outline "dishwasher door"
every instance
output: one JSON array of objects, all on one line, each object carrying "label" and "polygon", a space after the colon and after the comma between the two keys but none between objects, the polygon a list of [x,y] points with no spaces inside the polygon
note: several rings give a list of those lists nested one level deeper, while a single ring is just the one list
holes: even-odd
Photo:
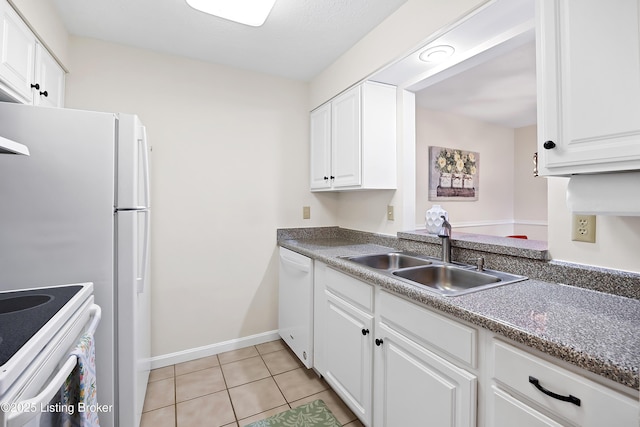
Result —
[{"label": "dishwasher door", "polygon": [[287,249],[280,247],[279,277],[279,333],[282,338],[307,368],[311,368],[313,364],[313,287],[312,260],[309,258]]}]

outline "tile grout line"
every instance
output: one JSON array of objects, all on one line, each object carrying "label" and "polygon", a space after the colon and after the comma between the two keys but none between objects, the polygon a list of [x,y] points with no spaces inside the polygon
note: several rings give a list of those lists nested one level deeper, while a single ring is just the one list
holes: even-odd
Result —
[{"label": "tile grout line", "polygon": [[[248,384],[263,380],[267,378],[272,379],[285,402],[285,405],[291,410],[292,404],[285,395],[281,387],[276,380],[275,376],[287,373],[304,367],[297,363],[295,368],[287,369],[282,372],[274,373],[265,360],[264,356],[278,352],[283,351],[292,356],[291,352],[284,344],[276,349],[262,353],[254,344],[255,351],[266,368],[269,375],[265,377],[242,384],[237,385],[231,388],[239,387]],[[178,423],[177,380],[178,377],[213,368],[214,366],[197,369],[177,375],[176,364],[171,365],[173,374],[172,378],[174,385],[173,389],[174,399],[173,405],[168,405],[161,408],[156,408],[156,410],[172,406],[174,407],[174,421],[176,427],[180,427]],[[220,369],[226,393],[230,403],[235,423],[240,427],[240,420],[236,411],[235,406],[231,398],[230,389],[222,366],[248,359],[255,356],[245,357],[237,360],[233,360],[226,363],[222,363],[218,354],[216,356],[217,365]],[[317,393],[313,393],[307,396],[300,397],[298,400],[310,397]],[[203,397],[198,396],[191,399],[188,399],[184,402]],[[249,418],[260,414],[260,412],[244,418]],[[278,407],[268,409],[261,412],[267,412]],[[215,393],[208,393],[202,396],[214,394]],[[350,419],[349,423],[354,421]],[[160,378],[155,381],[160,381]]]},{"label": "tile grout line", "polygon": [[[260,359],[264,364],[270,377],[267,377],[248,382],[247,383],[236,386],[237,387],[263,380],[267,378],[271,378],[278,388],[278,389],[286,403],[289,406],[286,398],[280,389],[267,364],[262,356],[264,355],[257,349],[257,346],[254,346],[258,355]],[[263,412],[267,412],[268,411],[276,408],[277,407],[267,409],[267,410],[249,416],[244,418],[244,419],[255,416]],[[238,419],[236,414],[236,421],[239,427],[240,425],[240,419]],[[274,352],[264,353],[267,354]],[[235,409],[234,412],[235,415]],[[246,359],[241,359],[244,360]],[[233,407],[233,402],[232,405]]]},{"label": "tile grout line", "polygon": [[[235,407],[235,406],[231,397],[229,389],[222,365],[223,365],[218,356],[216,355],[220,368],[224,383],[225,383],[225,390],[230,403],[236,425],[239,426],[239,421]],[[257,347],[256,350],[257,352]]]},{"label": "tile grout line", "polygon": [[177,390],[176,371],[176,367],[174,363],[173,368],[173,373],[174,393],[174,421],[175,427],[179,427],[178,423],[177,394]]},{"label": "tile grout line", "polygon": [[[272,379],[282,396],[285,401],[286,405],[291,409],[291,406],[288,400],[277,381],[276,382],[275,375],[274,375],[264,359],[262,354],[260,354],[260,356],[267,369],[270,374]],[[274,353],[275,351],[268,353],[264,353],[267,354]],[[279,351],[281,350],[276,350]]]}]

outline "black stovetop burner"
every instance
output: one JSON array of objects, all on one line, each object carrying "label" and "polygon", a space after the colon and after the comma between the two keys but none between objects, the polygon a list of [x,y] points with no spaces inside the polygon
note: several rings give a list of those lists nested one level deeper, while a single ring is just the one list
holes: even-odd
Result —
[{"label": "black stovetop burner", "polygon": [[80,285],[67,286],[5,292],[0,293],[0,367],[4,364],[24,345],[78,292],[84,287]]}]

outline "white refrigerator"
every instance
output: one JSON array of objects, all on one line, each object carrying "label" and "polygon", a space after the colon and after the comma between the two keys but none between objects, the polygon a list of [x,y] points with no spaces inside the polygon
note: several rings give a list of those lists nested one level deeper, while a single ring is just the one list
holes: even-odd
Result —
[{"label": "white refrigerator", "polygon": [[101,426],[133,427],[139,425],[150,367],[150,317],[149,236],[150,232],[149,151],[144,127],[135,115],[105,113],[0,103],[0,135],[26,145],[31,156],[0,155],[0,291],[71,283],[94,282],[95,303],[102,307],[102,320],[95,335],[96,343],[97,396],[100,405],[113,405],[99,415]]}]

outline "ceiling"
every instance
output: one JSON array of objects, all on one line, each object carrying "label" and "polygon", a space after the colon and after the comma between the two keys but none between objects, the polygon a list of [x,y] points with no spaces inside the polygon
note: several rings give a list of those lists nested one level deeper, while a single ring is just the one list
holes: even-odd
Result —
[{"label": "ceiling", "polygon": [[371,30],[408,0],[277,0],[263,27],[252,27],[232,22],[194,10],[182,0],[52,0],[71,35],[87,37],[162,52],[308,82],[327,67]]},{"label": "ceiling", "polygon": [[[377,25],[408,0],[278,0],[263,27],[252,27],[235,23],[194,10],[182,0],[53,0],[69,32],[74,35],[94,38],[107,41],[308,82],[327,67]],[[403,86],[415,79],[408,89],[416,91],[417,106],[466,116],[507,127],[516,128],[536,123],[535,43],[518,41],[509,46],[509,41],[501,40],[501,34],[511,34],[513,27],[523,26],[523,33],[532,31],[527,26],[533,15],[533,2],[529,0],[511,0],[496,3],[451,29],[428,44],[448,43],[456,46],[456,54],[471,52],[483,41],[500,39],[495,48],[486,46],[487,50],[501,50],[499,54],[466,56],[465,65],[454,71],[437,69],[433,64],[428,72],[425,63],[414,58],[422,49],[377,74],[375,80]]]},{"label": "ceiling", "polygon": [[[535,30],[535,2],[531,0],[504,0],[490,2],[439,33],[435,34],[423,45],[402,59],[375,74],[372,79],[404,88],[416,94],[416,104],[421,107],[460,115],[510,128],[517,128],[534,124],[537,120]],[[433,46],[449,45],[455,48],[451,56],[439,62],[427,62],[420,60],[420,54]]]},{"label": "ceiling", "polygon": [[416,93],[416,104],[421,107],[460,115],[510,128],[519,128],[537,123],[536,76],[536,61],[535,42],[529,42],[497,57],[493,58],[474,67],[449,77]]}]

